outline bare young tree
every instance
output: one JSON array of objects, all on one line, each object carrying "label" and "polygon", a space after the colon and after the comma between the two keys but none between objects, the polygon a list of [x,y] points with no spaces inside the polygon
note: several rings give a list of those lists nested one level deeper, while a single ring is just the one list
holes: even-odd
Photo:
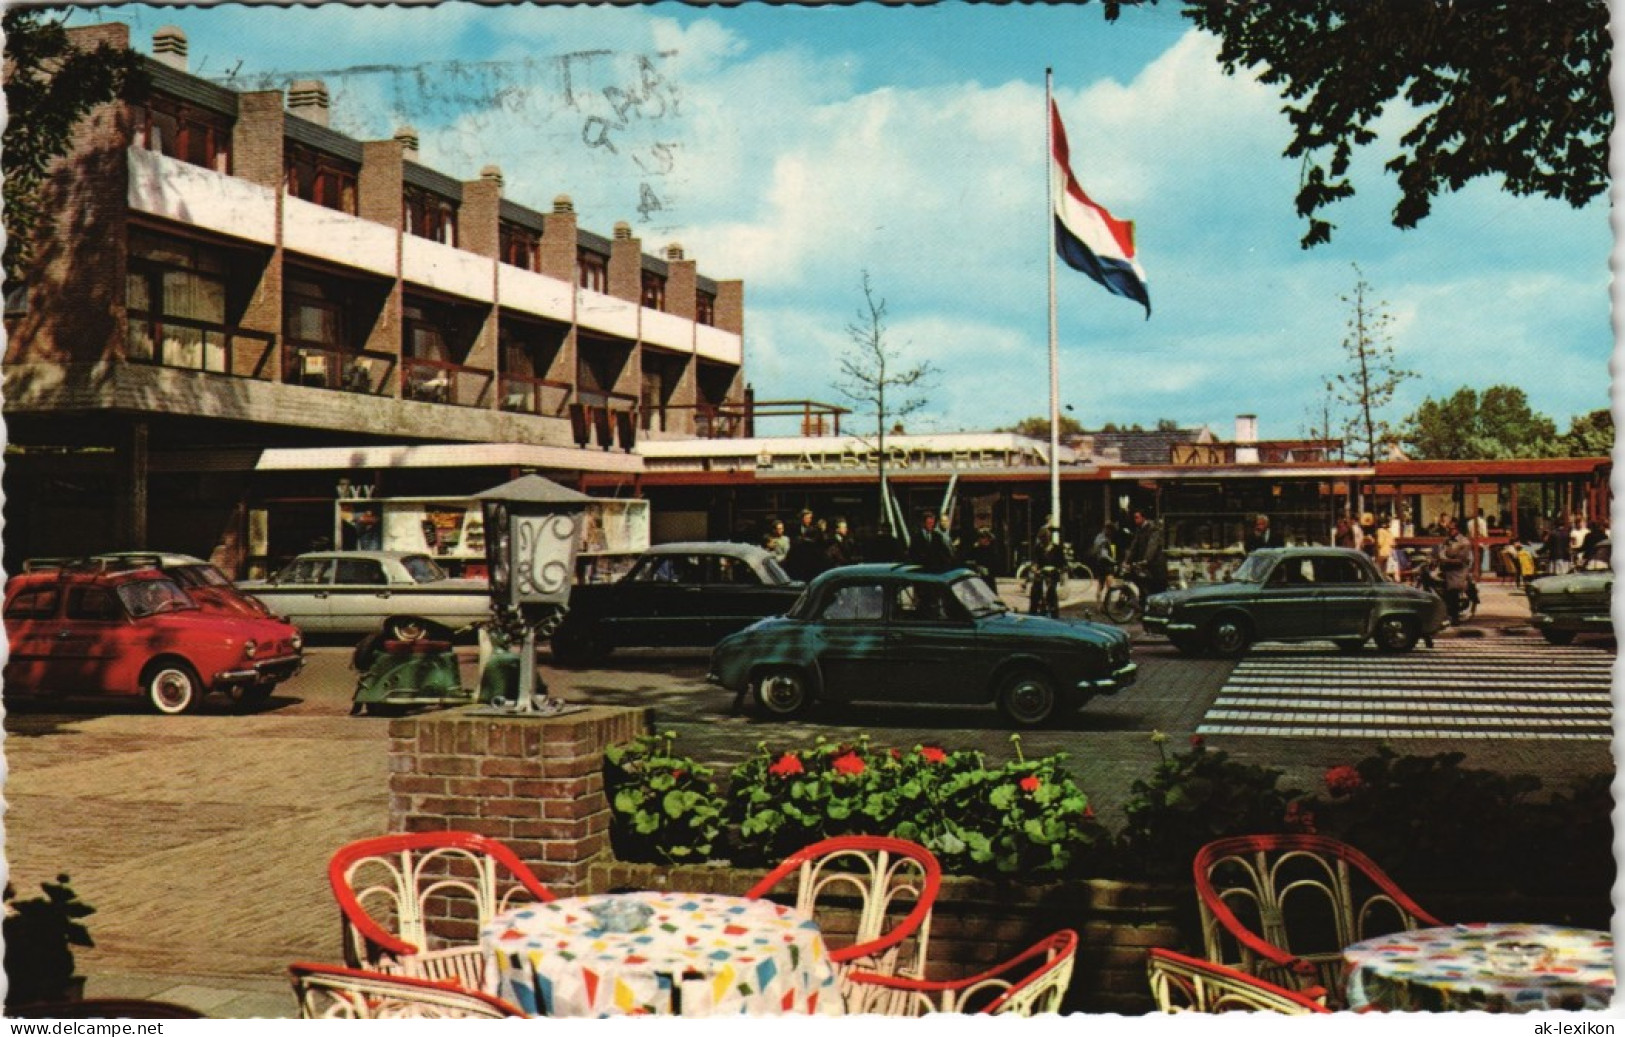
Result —
[{"label": "bare young tree", "polygon": [[1415,372],[1397,368],[1389,328],[1393,321],[1384,302],[1371,299],[1373,289],[1355,263],[1356,283],[1351,294],[1339,297],[1351,307],[1343,346],[1350,368],[1334,376],[1336,401],[1352,412],[1347,421],[1348,439],[1356,458],[1373,464],[1386,442],[1394,438],[1395,431],[1380,415],[1393,400],[1397,388],[1404,380],[1418,377]]},{"label": "bare young tree", "polygon": [[851,345],[839,359],[840,377],[834,388],[855,403],[859,413],[873,413],[876,423],[881,522],[888,522],[888,496],[885,438],[889,424],[919,410],[928,401],[923,392],[939,372],[928,360],[905,368],[900,350],[888,341],[887,305],[885,300],[876,296],[869,273],[865,269],[860,280],[864,300],[855,320],[846,329]]}]

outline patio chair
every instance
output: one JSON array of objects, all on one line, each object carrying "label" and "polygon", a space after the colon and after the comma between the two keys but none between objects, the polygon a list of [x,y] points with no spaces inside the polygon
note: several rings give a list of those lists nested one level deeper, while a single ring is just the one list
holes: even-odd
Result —
[{"label": "patio chair", "polygon": [[975,975],[952,981],[935,981],[857,971],[847,977],[853,993],[847,999],[848,1010],[915,1017],[938,1012],[945,1013],[1027,1016],[1058,1012],[1071,979],[1079,935],[1072,929],[1062,929],[1039,941],[1016,956]]},{"label": "patio chair", "polygon": [[484,989],[486,960],[478,944],[479,927],[500,911],[519,903],[556,899],[511,849],[496,840],[470,832],[448,831],[398,834],[360,840],[341,848],[330,861],[328,875],[344,921],[344,952],[347,965],[432,980],[449,980],[471,990]]},{"label": "patio chair", "polygon": [[1288,989],[1225,966],[1162,948],[1151,948],[1147,962],[1150,985],[1159,1009],[1166,1013],[1192,1012],[1215,1013],[1230,1011],[1268,1011],[1286,1014],[1326,1014],[1332,1011],[1321,1002],[1326,991],[1317,987],[1300,991]]},{"label": "patio chair", "polygon": [[461,988],[455,984],[341,966],[298,962],[290,965],[290,978],[298,1003],[299,1019],[451,1019],[520,1017],[524,1014],[514,1005],[493,996]]},{"label": "patio chair", "polygon": [[925,847],[906,840],[879,836],[840,836],[816,842],[792,854],[746,893],[747,898],[763,899],[788,877],[796,877],[794,908],[819,922],[838,978],[843,999],[849,1000],[863,992],[851,991],[848,979],[855,970],[883,976],[901,975],[923,980],[932,908],[942,880],[938,861]]},{"label": "patio chair", "polygon": [[1342,949],[1368,937],[1444,924],[1417,905],[1375,863],[1357,849],[1333,839],[1306,833],[1231,837],[1209,843],[1198,852],[1193,867],[1207,959],[1290,989],[1325,988],[1335,1000],[1341,996]]}]

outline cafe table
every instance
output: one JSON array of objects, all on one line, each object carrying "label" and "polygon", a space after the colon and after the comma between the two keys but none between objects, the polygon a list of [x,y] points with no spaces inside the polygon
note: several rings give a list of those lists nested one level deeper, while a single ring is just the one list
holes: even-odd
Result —
[{"label": "cafe table", "polygon": [[526,905],[498,913],[481,930],[481,944],[489,960],[490,991],[534,1015],[598,1018],[623,1015],[841,1014],[836,975],[817,924],[794,910],[768,901],[711,894],[640,892],[584,896]]},{"label": "cafe table", "polygon": [[1612,937],[1606,932],[1548,925],[1476,923],[1401,932],[1359,942],[1345,949],[1347,1002],[1350,1009],[1519,1012],[1543,1010],[1599,1010],[1608,1008],[1615,985]]}]

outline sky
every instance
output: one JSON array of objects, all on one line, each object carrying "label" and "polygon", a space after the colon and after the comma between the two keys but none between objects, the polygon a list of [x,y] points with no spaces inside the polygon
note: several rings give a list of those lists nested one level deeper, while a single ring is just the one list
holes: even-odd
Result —
[{"label": "sky", "polygon": [[1319,423],[1325,377],[1348,369],[1343,347],[1358,268],[1385,314],[1398,366],[1414,371],[1385,415],[1393,421],[1462,387],[1517,384],[1558,426],[1609,403],[1611,233],[1607,198],[1576,211],[1560,201],[1512,197],[1487,179],[1440,198],[1419,228],[1402,232],[1389,224],[1398,188],[1382,171],[1405,113],[1389,111],[1385,139],[1357,154],[1356,197],[1326,212],[1337,227],[1331,244],[1303,251],[1282,98],[1248,74],[1227,76],[1216,61],[1217,40],[1189,26],[1170,3],[1105,21],[1099,6],[779,7],[493,7],[454,2],[425,7],[155,8],[133,5],[79,10],[72,22],[125,21],[140,50],[163,24],[188,32],[192,72],[241,89],[281,88],[294,78],[324,78],[332,96],[331,125],[359,139],[387,138],[403,123],[418,130],[423,163],[465,181],[498,164],[508,198],[544,211],[568,193],[584,227],[607,236],[624,220],[650,253],[679,242],[706,277],[745,281],[747,375],[759,398],[851,403],[837,391],[839,357],[849,349],[865,271],[890,315],[888,340],[905,365],[928,360],[939,370],[908,432],[996,429],[1048,411],[1047,205],[1044,108],[1046,66],[1072,147],[1073,170],[1091,197],[1134,224],[1153,314],[1061,265],[1056,273],[1061,399],[1086,428],[1172,420],[1232,437],[1237,414],[1257,414],[1261,438],[1296,438]]}]

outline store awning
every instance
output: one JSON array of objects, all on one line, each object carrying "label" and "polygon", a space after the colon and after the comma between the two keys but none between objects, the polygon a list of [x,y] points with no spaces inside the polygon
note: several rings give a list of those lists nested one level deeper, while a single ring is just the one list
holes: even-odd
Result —
[{"label": "store awning", "polygon": [[271,448],[263,451],[255,467],[256,471],[341,471],[355,469],[503,467],[629,474],[641,474],[645,467],[641,456],[613,450],[565,448],[533,444],[499,443],[491,444],[454,444]]}]

